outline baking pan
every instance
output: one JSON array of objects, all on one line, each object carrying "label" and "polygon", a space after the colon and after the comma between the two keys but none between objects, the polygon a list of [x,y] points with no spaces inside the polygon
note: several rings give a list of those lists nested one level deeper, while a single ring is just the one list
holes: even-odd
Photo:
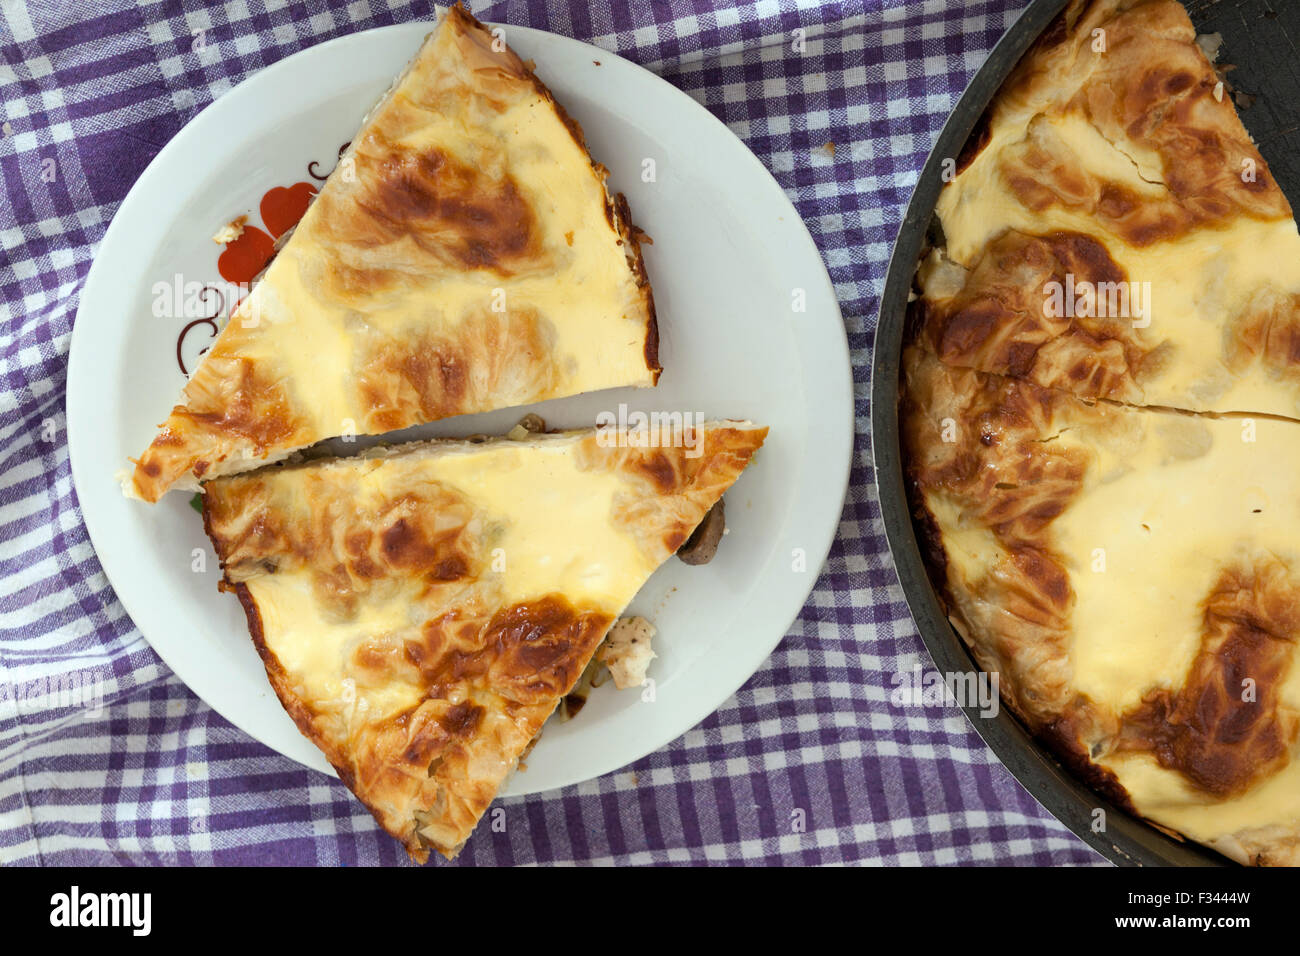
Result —
[{"label": "baking pan", "polygon": [[[942,184],[942,166],[946,157],[957,157],[983,112],[1019,59],[1068,4],[1069,0],[1033,0],[991,53],[955,107],[921,173],[900,228],[887,275],[875,337],[871,394],[872,444],[883,521],[900,583],[921,636],[939,672],[967,672],[979,669],[943,612],[928,576],[914,532],[901,465],[898,416],[900,355],[914,274]],[[1300,39],[1300,4],[1285,0],[1186,0],[1185,4],[1199,32],[1223,37],[1217,62],[1234,65],[1228,76],[1243,120],[1284,191],[1294,202],[1300,195],[1300,55],[1291,38]],[[1199,845],[1174,838],[1114,807],[1071,775],[1003,706],[994,718],[980,717],[977,705],[963,707],[974,728],[1009,770],[1040,803],[1107,859],[1122,865],[1231,866],[1227,859]],[[1105,830],[1093,831],[1096,808],[1105,809]]]}]

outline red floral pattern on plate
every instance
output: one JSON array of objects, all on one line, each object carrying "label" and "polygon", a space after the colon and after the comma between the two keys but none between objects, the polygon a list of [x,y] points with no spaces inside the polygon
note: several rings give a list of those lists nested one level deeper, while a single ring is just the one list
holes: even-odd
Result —
[{"label": "red floral pattern on plate", "polygon": [[[259,204],[259,213],[264,229],[245,223],[239,236],[225,244],[218,258],[217,269],[223,280],[234,286],[247,288],[275,256],[275,243],[301,220],[318,188],[310,182],[297,182],[291,185],[273,187],[264,194]],[[216,286],[207,286],[203,291],[204,299],[212,301],[214,310],[211,315],[199,317],[182,326],[176,342],[176,360],[182,374],[188,376],[189,372],[184,363],[183,346],[185,339],[194,328],[205,326],[209,328],[211,339],[219,334],[218,320],[234,311],[243,297],[227,302],[227,295]],[[308,165],[309,176],[321,181],[328,177],[318,174],[316,160]],[[349,144],[345,143],[337,151],[340,157]],[[197,354],[202,355],[208,351],[206,347]]]}]

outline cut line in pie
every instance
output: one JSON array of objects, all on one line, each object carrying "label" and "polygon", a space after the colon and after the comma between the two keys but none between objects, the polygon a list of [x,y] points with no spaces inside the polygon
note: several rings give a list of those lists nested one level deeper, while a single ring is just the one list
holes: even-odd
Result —
[{"label": "cut line in pie", "polygon": [[1040,739],[1101,794],[1173,834],[1194,839],[1246,864],[1300,864],[1300,522],[1300,237],[1289,205],[1242,125],[1182,6],[1173,0],[1096,0],[1071,3],[1019,64],[996,97],[939,196],[935,242],[918,269],[900,411],[909,495],[929,569],[951,621],[982,669],[998,674],[1003,699]]}]

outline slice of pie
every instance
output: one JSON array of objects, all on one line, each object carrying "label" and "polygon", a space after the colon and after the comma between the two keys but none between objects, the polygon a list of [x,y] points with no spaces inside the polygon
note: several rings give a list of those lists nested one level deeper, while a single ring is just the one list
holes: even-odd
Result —
[{"label": "slice of pie", "polygon": [[276,694],[304,734],[320,747],[346,784],[418,861],[432,848],[453,857],[556,705],[575,684],[611,626],[655,569],[679,548],[761,447],[768,429],[733,421],[681,429],[673,444],[645,447],[644,432],[580,431],[482,443],[447,441],[412,444],[346,459],[277,466],[205,483],[204,522],[225,570],[223,588],[237,593]]},{"label": "slice of pie", "polygon": [[606,191],[606,170],[590,158],[580,131],[525,62],[458,5],[451,9],[364,124],[303,218],[201,362],[168,419],[123,484],[127,493],[154,502],[171,487],[194,488],[199,480],[256,467],[331,436],[380,433],[443,418],[618,386],[654,386],[659,375],[658,339],[650,288],[625,200]]},{"label": "slice of pie", "polygon": [[1084,777],[1118,804],[1243,862],[1300,865],[1300,492],[1300,423],[1265,417],[1211,417],[1083,401],[1027,382],[945,367],[915,346],[905,354],[907,394],[902,423],[920,525],[953,622],[984,669],[997,675],[1006,702]]},{"label": "slice of pie", "polygon": [[1192,22],[1175,0],[1102,0],[1073,4],[1028,54],[999,93],[969,146],[948,168],[955,174],[937,203],[943,237],[920,277],[925,295],[924,333],[941,359],[949,364],[1020,377],[1082,396],[1188,409],[1300,415],[1300,240],[1290,206],[1235,113],[1231,96],[1197,43]]}]

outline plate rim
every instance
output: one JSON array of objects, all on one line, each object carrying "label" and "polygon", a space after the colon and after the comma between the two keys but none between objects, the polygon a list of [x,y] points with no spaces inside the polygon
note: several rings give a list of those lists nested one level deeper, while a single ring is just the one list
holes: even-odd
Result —
[{"label": "plate rim", "polygon": [[[784,218],[790,219],[795,238],[818,263],[816,282],[829,307],[817,328],[831,345],[837,373],[824,369],[828,390],[838,395],[831,403],[844,405],[837,425],[831,407],[825,415],[833,440],[818,447],[826,464],[823,470],[836,477],[837,492],[822,505],[815,533],[807,535],[809,566],[807,589],[779,632],[773,626],[771,639],[755,642],[752,664],[747,660],[740,679],[713,680],[712,685],[727,694],[710,692],[702,705],[680,707],[682,728],[656,743],[631,747],[615,761],[604,760],[594,769],[560,782],[530,788],[524,775],[512,775],[500,796],[518,796],[552,791],[602,777],[680,739],[726,703],[763,666],[807,606],[839,533],[857,445],[852,357],[839,301],[823,256],[796,207],[771,172],[736,133],[698,101],[662,77],[613,52],[578,39],[526,26],[496,23],[513,34],[527,35],[531,45],[556,44],[582,54],[594,54],[602,65],[617,63],[619,69],[634,71],[661,89],[678,109],[689,110],[724,134],[744,153]],[[78,336],[78,330],[91,328],[96,318],[86,313],[97,296],[87,294],[109,281],[99,268],[103,251],[120,240],[122,213],[132,201],[147,194],[152,181],[179,148],[188,130],[216,104],[232,97],[246,97],[249,85],[291,70],[305,58],[325,56],[350,44],[374,41],[378,35],[426,34],[436,27],[436,20],[416,20],[349,33],[308,46],[246,76],[191,117],[154,156],[124,196],[97,247],[83,287],[70,339],[64,406],[72,484],[86,532],[107,581],[134,626],[173,673],[208,706],[250,738],[300,765],[325,772],[274,746],[195,687],[194,672],[188,663],[178,669],[175,654],[165,650],[138,624],[132,599],[129,603],[97,544],[108,535],[94,510],[87,510],[78,491],[95,477],[85,473],[85,455],[77,454],[80,416],[73,413],[83,393],[72,384],[83,379],[88,333]],[[698,669],[719,649],[715,647],[694,662]]]}]

